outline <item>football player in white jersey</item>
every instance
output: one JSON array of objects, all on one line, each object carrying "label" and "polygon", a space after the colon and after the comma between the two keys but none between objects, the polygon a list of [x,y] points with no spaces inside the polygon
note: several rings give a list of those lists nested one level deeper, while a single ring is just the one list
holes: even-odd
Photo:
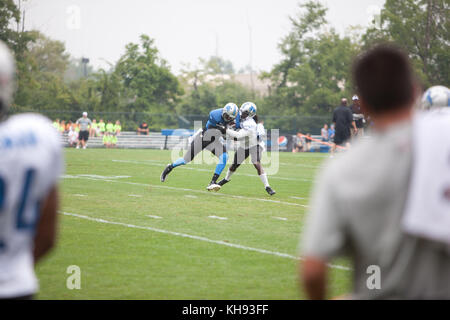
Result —
[{"label": "football player in white jersey", "polygon": [[0,299],[31,299],[38,289],[38,284],[34,271],[34,264],[52,248],[55,242],[56,226],[56,219],[58,207],[58,179],[63,169],[62,150],[59,135],[52,125],[49,119],[37,114],[24,114],[16,115],[6,119],[6,114],[13,94],[15,69],[15,64],[11,53],[6,45],[0,41],[0,195]]},{"label": "football player in white jersey", "polygon": [[227,136],[231,138],[236,139],[240,142],[240,146],[235,153],[233,163],[229,168],[225,178],[219,181],[218,185],[222,186],[230,181],[232,175],[236,170],[250,155],[252,163],[254,165],[267,193],[272,196],[277,193],[270,187],[267,176],[261,164],[261,158],[264,147],[264,143],[262,137],[266,134],[263,125],[258,126],[256,113],[257,109],[256,105],[251,102],[245,102],[240,109],[240,130],[236,131],[230,128],[221,127],[220,130],[224,133],[226,132]]}]

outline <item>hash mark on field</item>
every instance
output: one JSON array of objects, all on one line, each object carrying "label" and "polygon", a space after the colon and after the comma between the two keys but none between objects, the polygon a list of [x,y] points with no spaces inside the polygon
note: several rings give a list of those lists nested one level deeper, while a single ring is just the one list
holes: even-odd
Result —
[{"label": "hash mark on field", "polygon": [[291,196],[291,198],[295,199],[304,200],[307,198],[301,197]]},{"label": "hash mark on field", "polygon": [[185,197],[190,198],[199,198],[197,196],[191,195],[185,195]]},{"label": "hash mark on field", "polygon": [[129,194],[128,196],[131,197],[142,197],[142,195]]},{"label": "hash mark on field", "polygon": [[222,220],[226,220],[229,218],[216,216],[212,215],[214,216],[208,216],[209,218]]},{"label": "hash mark on field", "polygon": [[157,219],[162,219],[162,217],[154,215],[148,215],[146,216],[152,218]]},{"label": "hash mark on field", "polygon": [[[60,211],[63,215],[77,217],[83,219],[107,224],[123,226],[125,227],[139,229],[152,231],[160,233],[172,235],[202,241],[240,249],[250,251],[271,255],[279,257],[287,258],[297,260],[302,260],[304,258],[284,253],[262,249],[249,247],[237,244],[230,243],[225,241],[218,240],[214,240],[204,237],[186,234],[178,232],[171,231],[150,227],[141,226],[130,224],[118,222],[110,221],[102,219],[73,213],[63,212]],[[350,268],[345,266],[332,264],[327,264],[330,268],[348,271],[353,270]]]},{"label": "hash mark on field", "polygon": [[73,196],[80,197],[85,197],[88,195],[82,194],[73,194]]},{"label": "hash mark on field", "polygon": [[286,221],[289,219],[282,217],[272,217],[275,219],[280,220]]}]

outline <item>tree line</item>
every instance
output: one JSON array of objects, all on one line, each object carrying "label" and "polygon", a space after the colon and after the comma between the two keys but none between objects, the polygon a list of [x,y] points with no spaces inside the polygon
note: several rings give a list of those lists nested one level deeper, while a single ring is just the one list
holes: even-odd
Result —
[{"label": "tree line", "polygon": [[140,35],[140,42],[127,44],[123,55],[107,69],[94,69],[69,55],[61,41],[54,40],[35,30],[24,30],[21,12],[14,0],[0,0],[0,39],[6,42],[15,53],[17,64],[17,89],[11,113],[26,111],[47,112],[47,116],[72,119],[86,110],[95,115],[107,117],[113,115],[122,122],[125,130],[131,130],[144,118],[153,130],[169,127],[191,126],[193,120],[204,120],[210,110],[232,101],[240,102],[251,100],[257,104],[267,128],[280,128],[287,132],[300,130],[304,132],[317,131],[329,117],[341,97],[351,97],[354,90],[351,82],[350,71],[352,60],[362,50],[380,42],[391,41],[404,48],[410,55],[418,78],[424,88],[434,85],[450,86],[449,75],[450,56],[449,43],[449,0],[387,0],[379,15],[374,17],[372,25],[365,29],[355,27],[346,31],[344,35],[338,33],[326,19],[327,8],[319,2],[311,1],[298,5],[298,13],[290,17],[291,29],[279,42],[280,60],[271,70],[261,73],[260,78],[270,80],[270,92],[263,96],[232,79],[236,72],[231,62],[219,57],[200,59],[198,68],[186,64],[178,77],[174,75],[168,63],[159,53],[153,39],[146,35]]}]

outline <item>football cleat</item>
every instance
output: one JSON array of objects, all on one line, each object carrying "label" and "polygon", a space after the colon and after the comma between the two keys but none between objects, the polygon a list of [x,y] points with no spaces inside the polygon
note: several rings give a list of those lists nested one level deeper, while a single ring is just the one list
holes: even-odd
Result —
[{"label": "football cleat", "polygon": [[214,183],[211,183],[207,186],[207,190],[210,191],[214,191],[216,192],[220,190],[221,188],[222,187],[218,184]]},{"label": "football cleat", "polygon": [[274,195],[275,194],[277,193],[269,186],[265,188],[265,189],[270,196]]},{"label": "football cleat", "polygon": [[221,180],[217,183],[219,184],[217,185],[222,186],[230,181],[231,180],[226,180],[225,178]]},{"label": "football cleat", "polygon": [[172,164],[168,164],[162,173],[160,178],[161,180],[161,182],[165,182],[167,176],[173,169],[173,168]]}]

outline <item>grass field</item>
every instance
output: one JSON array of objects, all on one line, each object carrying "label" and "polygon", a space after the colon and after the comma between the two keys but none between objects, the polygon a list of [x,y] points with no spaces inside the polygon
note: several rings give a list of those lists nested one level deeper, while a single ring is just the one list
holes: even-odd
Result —
[{"label": "grass field", "polygon": [[[213,174],[214,164],[191,164],[173,170],[164,184],[159,181],[160,174],[166,164],[170,162],[170,152],[157,150],[119,150],[91,149],[83,150],[65,149],[66,171],[61,183],[62,203],[58,246],[37,268],[41,288],[38,299],[302,299],[305,294],[298,288],[296,255],[307,209],[309,195],[314,177],[326,155],[322,154],[279,153],[279,173],[269,176],[270,185],[278,192],[273,198],[267,195],[253,166],[249,164],[241,166],[231,181],[217,193],[208,193],[205,188]],[[349,292],[351,272],[339,266],[349,267],[347,261],[333,261],[336,266],[330,268],[330,297]],[[70,290],[66,288],[67,268],[72,264],[81,268],[81,290]]]}]

